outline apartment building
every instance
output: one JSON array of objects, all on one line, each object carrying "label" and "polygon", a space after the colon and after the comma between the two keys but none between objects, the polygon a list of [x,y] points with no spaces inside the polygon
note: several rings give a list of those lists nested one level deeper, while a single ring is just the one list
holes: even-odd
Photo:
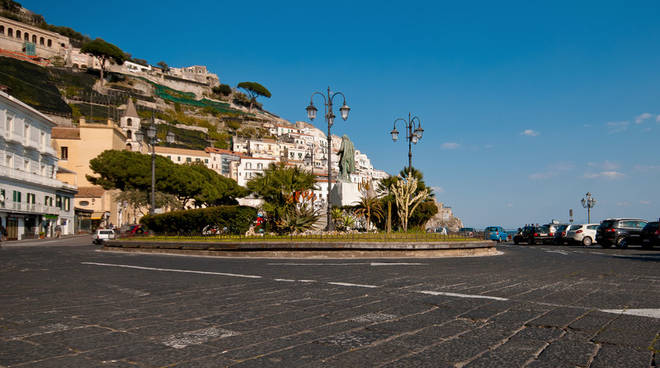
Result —
[{"label": "apartment building", "polygon": [[50,145],[51,133],[55,123],[33,108],[4,92],[0,92],[0,222],[7,231],[9,240],[39,237],[41,235],[52,236],[58,225],[62,234],[72,234],[74,230],[74,212],[73,199],[77,190],[75,186],[57,180],[58,160],[56,153]]}]

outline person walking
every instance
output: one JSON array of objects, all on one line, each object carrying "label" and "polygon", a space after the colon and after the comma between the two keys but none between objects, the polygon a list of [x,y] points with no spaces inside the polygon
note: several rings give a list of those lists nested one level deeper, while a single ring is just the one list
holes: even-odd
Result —
[{"label": "person walking", "polygon": [[55,234],[56,238],[60,238],[61,234],[61,226],[59,225],[58,224],[55,228]]}]

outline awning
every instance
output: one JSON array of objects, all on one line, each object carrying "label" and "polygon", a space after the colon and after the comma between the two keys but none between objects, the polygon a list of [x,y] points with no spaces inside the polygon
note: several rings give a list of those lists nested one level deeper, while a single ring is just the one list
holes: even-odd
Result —
[{"label": "awning", "polygon": [[59,216],[58,215],[50,214],[43,214],[43,218],[45,219],[54,220],[58,219]]}]

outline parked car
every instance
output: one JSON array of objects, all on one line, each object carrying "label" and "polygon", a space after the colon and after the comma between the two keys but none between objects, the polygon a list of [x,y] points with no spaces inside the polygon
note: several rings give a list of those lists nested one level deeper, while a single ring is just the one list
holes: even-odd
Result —
[{"label": "parked car", "polygon": [[579,224],[577,225],[571,225],[571,229],[567,233],[566,237],[569,243],[580,243],[586,246],[592,245],[596,238],[597,229],[599,226],[599,224]]},{"label": "parked car", "polygon": [[532,225],[523,227],[514,237],[514,244],[525,243],[530,244],[528,245],[547,243],[551,242],[553,240],[553,236],[550,235],[550,231],[549,227],[545,225],[541,226],[530,226]]},{"label": "parked car", "polygon": [[655,221],[656,222],[650,222],[642,229],[641,234],[641,242],[642,246],[646,248],[650,248],[656,245],[660,245],[660,229],[659,222]]},{"label": "parked car", "polygon": [[639,219],[625,218],[613,218],[602,221],[597,230],[596,241],[604,248],[608,248],[613,245],[619,248],[625,248],[631,244],[641,244],[641,230],[647,225],[647,221]]},{"label": "parked car", "polygon": [[113,240],[116,238],[115,231],[111,229],[98,229],[93,236],[93,243],[96,244],[101,244],[106,241],[109,240]]},{"label": "parked car", "polygon": [[500,226],[490,226],[485,228],[484,232],[485,236],[485,239],[492,240],[499,242],[502,242],[507,240],[507,234],[505,230]]},{"label": "parked car", "polygon": [[463,236],[467,236],[469,237],[474,236],[475,232],[475,228],[465,227],[459,229],[459,234]]},{"label": "parked car", "polygon": [[573,229],[575,229],[582,225],[570,224],[561,224],[556,227],[556,228],[554,232],[554,244],[558,244],[562,245],[567,243],[570,241],[567,237],[568,232]]}]

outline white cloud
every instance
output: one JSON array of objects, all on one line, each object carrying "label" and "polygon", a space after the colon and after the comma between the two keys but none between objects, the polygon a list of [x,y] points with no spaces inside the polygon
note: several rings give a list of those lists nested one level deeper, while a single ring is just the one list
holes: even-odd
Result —
[{"label": "white cloud", "polygon": [[446,142],[441,145],[442,149],[450,150],[459,148],[460,146],[460,144],[453,142]]},{"label": "white cloud", "polygon": [[650,205],[651,203],[650,201],[642,200],[640,200],[640,204],[645,205]]},{"label": "white cloud", "polygon": [[621,207],[625,207],[630,206],[630,203],[626,201],[622,201],[624,202],[617,202],[616,205]]},{"label": "white cloud", "polygon": [[609,161],[610,160],[606,160],[602,162],[590,162],[587,164],[588,166],[598,168],[603,170],[610,171],[618,169],[620,166],[618,163]]},{"label": "white cloud", "polygon": [[547,166],[547,171],[530,174],[529,177],[532,180],[539,180],[548,179],[559,175],[560,173],[572,170],[576,167],[572,162],[558,162]]},{"label": "white cloud", "polygon": [[617,171],[600,171],[602,172],[594,173],[585,173],[582,177],[589,179],[593,179],[600,178],[612,180],[623,178],[626,175],[622,173]]},{"label": "white cloud", "polygon": [[653,115],[649,113],[642,113],[635,118],[635,122],[636,124],[640,124],[642,123],[646,120],[652,118]]},{"label": "white cloud", "polygon": [[540,135],[540,133],[531,129],[527,129],[520,133],[520,134],[524,136],[530,136],[535,137],[539,135]]},{"label": "white cloud", "polygon": [[444,193],[445,191],[443,187],[437,186],[432,186],[431,189],[432,189],[434,193],[439,194]]},{"label": "white cloud", "polygon": [[627,130],[631,122],[627,121],[622,121],[618,122],[609,122],[605,124],[608,128],[609,134],[613,134],[622,132]]}]

